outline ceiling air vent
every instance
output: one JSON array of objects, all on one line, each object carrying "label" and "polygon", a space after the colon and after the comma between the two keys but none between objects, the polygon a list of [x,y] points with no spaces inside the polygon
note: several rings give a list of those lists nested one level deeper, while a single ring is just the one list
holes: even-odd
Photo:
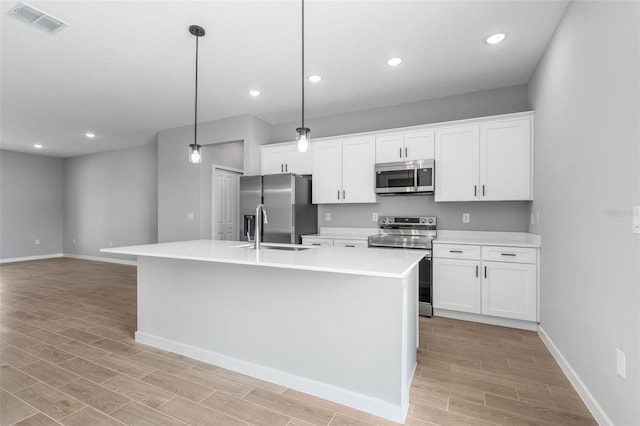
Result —
[{"label": "ceiling air vent", "polygon": [[23,2],[19,2],[15,7],[13,7],[9,13],[12,14],[19,19],[34,26],[50,33],[55,33],[69,25],[69,24],[60,19],[53,16],[41,10]]}]

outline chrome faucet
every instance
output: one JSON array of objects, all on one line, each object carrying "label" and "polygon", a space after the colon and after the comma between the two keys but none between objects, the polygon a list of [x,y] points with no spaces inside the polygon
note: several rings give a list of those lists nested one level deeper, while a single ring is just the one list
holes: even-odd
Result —
[{"label": "chrome faucet", "polygon": [[256,210],[255,234],[254,238],[255,244],[254,246],[255,250],[260,250],[262,229],[263,221],[262,217],[260,214],[261,210],[264,217],[264,223],[268,223],[267,213],[264,209],[264,205],[261,203],[257,205]]}]

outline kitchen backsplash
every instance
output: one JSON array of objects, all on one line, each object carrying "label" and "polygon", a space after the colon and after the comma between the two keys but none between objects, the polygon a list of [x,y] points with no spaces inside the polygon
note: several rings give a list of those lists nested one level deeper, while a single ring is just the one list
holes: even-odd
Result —
[{"label": "kitchen backsplash", "polygon": [[[530,201],[486,202],[459,202],[435,203],[432,195],[415,195],[413,196],[395,196],[377,197],[378,203],[372,204],[318,205],[318,227],[376,227],[377,223],[372,220],[373,214],[393,216],[436,216],[438,229],[527,232],[529,228]],[[470,217],[470,223],[463,223],[463,213],[468,213]],[[326,213],[330,214],[330,221],[326,220]]]}]

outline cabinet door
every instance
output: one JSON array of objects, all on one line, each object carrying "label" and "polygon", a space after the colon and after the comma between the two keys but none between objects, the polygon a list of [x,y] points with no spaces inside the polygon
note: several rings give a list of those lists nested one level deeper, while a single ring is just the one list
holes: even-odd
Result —
[{"label": "cabinet door", "polygon": [[531,182],[531,119],[512,120],[481,124],[480,147],[480,168],[481,200],[532,200]]},{"label": "cabinet door", "polygon": [[292,145],[286,147],[286,155],[285,172],[304,175],[308,175],[312,174],[312,149],[310,149],[305,152],[298,151],[297,144],[293,143]]},{"label": "cabinet door", "polygon": [[434,130],[426,130],[424,131],[415,131],[406,133],[404,139],[404,152],[406,160],[415,160],[434,159]]},{"label": "cabinet door", "polygon": [[434,201],[470,201],[479,199],[479,125],[473,125],[462,127],[435,129],[435,188]]},{"label": "cabinet door", "polygon": [[263,175],[272,174],[284,173],[285,158],[285,154],[284,149],[280,146],[273,147],[261,147],[261,171]]},{"label": "cabinet door", "polygon": [[379,163],[396,162],[403,161],[405,157],[404,152],[404,138],[402,134],[394,134],[390,135],[385,135],[376,137],[376,143],[375,162]]},{"label": "cabinet door", "polygon": [[537,321],[537,310],[536,265],[498,262],[482,262],[482,314],[531,321]]},{"label": "cabinet door", "polygon": [[479,276],[480,261],[452,259],[433,258],[433,296],[434,308],[473,313],[481,313],[481,280]]},{"label": "cabinet door", "polygon": [[351,239],[335,239],[334,242],[334,246],[342,247],[355,248],[357,247],[362,248],[367,248],[368,244],[367,240]]},{"label": "cabinet door", "polygon": [[374,189],[375,181],[375,139],[372,137],[361,137],[359,138],[344,139],[342,142],[342,198],[344,203],[376,203],[376,198]]},{"label": "cabinet door", "polygon": [[312,161],[312,173],[313,177],[312,188],[312,201],[314,204],[333,203],[342,203],[342,145],[340,141],[327,141],[325,142],[318,142],[311,144],[313,152]]},{"label": "cabinet door", "polygon": [[333,239],[325,238],[311,237],[307,237],[303,236],[302,239],[302,244],[304,245],[319,246],[332,246],[334,245],[334,241]]}]

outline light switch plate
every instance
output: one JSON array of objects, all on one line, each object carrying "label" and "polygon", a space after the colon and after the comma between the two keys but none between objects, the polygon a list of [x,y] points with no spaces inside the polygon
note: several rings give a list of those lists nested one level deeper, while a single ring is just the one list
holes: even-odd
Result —
[{"label": "light switch plate", "polygon": [[372,221],[377,222],[378,220],[378,213],[374,213],[376,212],[372,213]]},{"label": "light switch plate", "polygon": [[640,206],[634,206],[633,209],[633,225],[632,232],[635,234],[640,234]]},{"label": "light switch plate", "polygon": [[331,213],[329,212],[325,212],[325,221],[331,221]]},{"label": "light switch plate", "polygon": [[463,216],[463,223],[470,223],[470,214],[468,213],[463,213],[462,218]]},{"label": "light switch plate", "polygon": [[616,349],[616,371],[618,375],[624,379],[626,379],[626,358],[624,353],[620,349]]}]

